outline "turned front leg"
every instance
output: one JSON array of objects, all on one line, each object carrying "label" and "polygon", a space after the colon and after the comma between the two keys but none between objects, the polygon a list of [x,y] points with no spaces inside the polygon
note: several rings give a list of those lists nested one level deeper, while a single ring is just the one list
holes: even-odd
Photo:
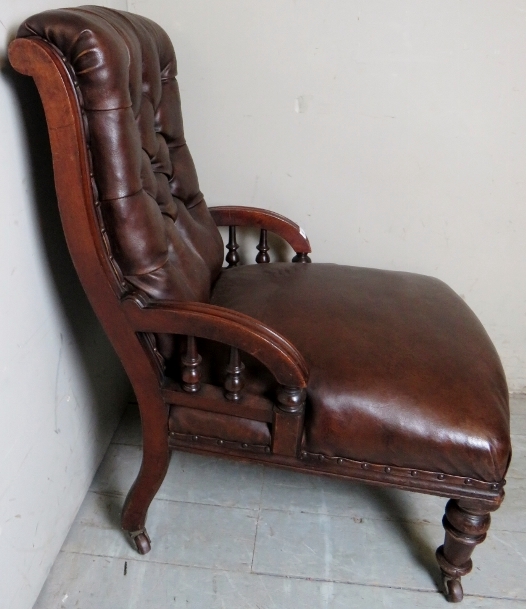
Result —
[{"label": "turned front leg", "polygon": [[463,597],[461,578],[472,570],[471,554],[476,546],[484,541],[491,522],[490,512],[496,510],[502,501],[502,496],[495,502],[489,502],[480,500],[464,499],[456,500],[452,499],[447,503],[443,524],[446,532],[444,544],[437,549],[436,555],[442,574],[446,598],[450,602],[460,602]]}]

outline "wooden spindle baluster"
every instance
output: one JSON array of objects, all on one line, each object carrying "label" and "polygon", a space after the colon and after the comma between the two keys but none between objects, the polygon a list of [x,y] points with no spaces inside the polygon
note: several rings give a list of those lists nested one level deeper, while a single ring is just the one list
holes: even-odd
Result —
[{"label": "wooden spindle baluster", "polygon": [[311,260],[307,253],[301,252],[296,252],[296,255],[292,258],[292,262],[295,263],[309,263],[312,261]]},{"label": "wooden spindle baluster", "polygon": [[244,386],[244,380],[243,376],[244,364],[241,362],[239,350],[235,347],[231,347],[230,354],[230,360],[226,370],[226,375],[224,385],[224,392],[225,396],[228,400],[236,402],[241,399],[241,392]]},{"label": "wooden spindle baluster", "polygon": [[273,416],[272,451],[275,454],[287,456],[297,456],[299,455],[305,412],[306,389],[296,387],[280,386],[277,393],[278,402],[274,408]]},{"label": "wooden spindle baluster", "polygon": [[228,264],[228,268],[231,268],[237,266],[240,260],[239,254],[237,252],[239,246],[236,240],[236,226],[229,226],[229,240],[226,246],[228,252],[225,259]]},{"label": "wooden spindle baluster", "polygon": [[196,340],[194,336],[187,336],[187,343],[186,352],[182,358],[182,387],[185,392],[194,393],[200,390],[201,384],[201,366],[200,366],[202,359],[197,350]]},{"label": "wooden spindle baluster", "polygon": [[259,243],[257,246],[258,253],[255,259],[256,263],[270,263],[270,257],[268,253],[269,249],[267,241],[267,229],[261,229],[260,234],[260,238]]}]

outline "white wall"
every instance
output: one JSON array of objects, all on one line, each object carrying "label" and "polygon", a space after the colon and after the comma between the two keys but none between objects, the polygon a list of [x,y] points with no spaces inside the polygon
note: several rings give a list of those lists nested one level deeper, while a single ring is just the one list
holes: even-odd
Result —
[{"label": "white wall", "polygon": [[[56,208],[44,118],[32,80],[15,74],[6,61],[6,47],[22,20],[36,12],[58,6],[53,0],[1,0],[0,7],[0,280],[1,327],[0,374],[0,604],[7,609],[30,609],[59,550],[117,423],[129,391],[124,375],[89,306],[72,267],[63,239]],[[113,6],[125,8],[125,0],[115,0]]]},{"label": "white wall", "polygon": [[301,223],[312,242],[315,260],[412,271],[438,276],[463,295],[485,325],[502,358],[512,391],[526,391],[526,238],[526,0],[176,0],[128,0],[129,9],[161,22],[172,38],[178,58],[187,139],[209,204],[249,204],[277,210]]}]

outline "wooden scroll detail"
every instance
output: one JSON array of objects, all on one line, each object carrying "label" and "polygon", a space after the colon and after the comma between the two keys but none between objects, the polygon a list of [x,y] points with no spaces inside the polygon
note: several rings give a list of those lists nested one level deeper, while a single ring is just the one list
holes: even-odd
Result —
[{"label": "wooden scroll detail", "polygon": [[292,262],[295,263],[311,263],[311,259],[306,252],[296,252],[296,255],[292,258]]},{"label": "wooden scroll detail", "polygon": [[301,227],[287,218],[274,212],[264,209],[240,206],[221,206],[217,207],[209,207],[209,211],[217,226],[247,226],[263,228],[279,236],[287,242],[295,252],[308,253],[312,251],[308,240],[304,232]]},{"label": "wooden scroll detail", "polygon": [[472,570],[471,554],[476,546],[484,541],[491,522],[490,511],[496,510],[500,504],[490,503],[482,501],[466,499],[456,500],[452,499],[447,502],[443,524],[445,531],[445,543],[437,549],[436,555],[442,574],[446,598],[449,602],[460,602],[463,597],[461,578]]},{"label": "wooden scroll detail", "polygon": [[278,390],[277,395],[278,401],[274,408],[272,439],[272,452],[279,455],[297,457],[299,453],[303,429],[305,409],[306,392],[305,389],[295,387],[281,386]]},{"label": "wooden scroll detail", "polygon": [[201,363],[202,359],[197,350],[196,340],[194,336],[187,336],[187,342],[186,351],[181,360],[182,366],[182,388],[189,393],[195,393],[199,391],[201,387]]},{"label": "wooden scroll detail", "polygon": [[236,226],[231,225],[229,228],[229,240],[226,246],[228,252],[225,259],[228,264],[228,269],[239,265],[240,257],[237,251],[239,249],[239,245],[236,240]]},{"label": "wooden scroll detail", "polygon": [[267,229],[261,229],[260,234],[260,239],[258,244],[256,247],[259,253],[257,255],[255,260],[257,264],[264,263],[270,263],[270,257],[268,253],[269,249],[267,238]]},{"label": "wooden scroll detail", "polygon": [[231,347],[230,352],[230,360],[226,370],[226,375],[224,383],[224,395],[229,401],[238,402],[241,398],[241,393],[244,386],[244,380],[243,375],[244,365],[241,361],[239,350],[235,347]]},{"label": "wooden scroll detail", "polygon": [[297,349],[286,339],[278,333],[256,319],[238,312],[214,305],[197,302],[171,302],[150,301],[131,293],[123,299],[121,306],[128,322],[135,332],[144,332],[165,333],[197,336],[204,339],[217,341],[233,346],[253,356],[267,367],[278,383],[289,386],[306,387],[309,374],[306,362]]}]

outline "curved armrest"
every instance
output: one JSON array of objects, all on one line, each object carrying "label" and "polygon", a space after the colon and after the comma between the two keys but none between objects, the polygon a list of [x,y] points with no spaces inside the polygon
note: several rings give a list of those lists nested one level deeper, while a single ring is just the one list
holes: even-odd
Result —
[{"label": "curved armrest", "polygon": [[239,206],[217,206],[208,208],[217,226],[256,226],[270,231],[276,234],[289,243],[296,253],[311,253],[311,247],[308,239],[302,228],[287,218],[277,213],[271,211],[258,208]]},{"label": "curved armrest", "polygon": [[176,302],[148,301],[141,295],[136,294],[127,297],[121,302],[127,318],[136,332],[152,332],[190,335],[220,342],[236,347],[252,355],[266,366],[281,385],[302,388],[306,387],[308,378],[308,368],[301,354],[287,339],[252,317],[218,306],[195,302]]}]

